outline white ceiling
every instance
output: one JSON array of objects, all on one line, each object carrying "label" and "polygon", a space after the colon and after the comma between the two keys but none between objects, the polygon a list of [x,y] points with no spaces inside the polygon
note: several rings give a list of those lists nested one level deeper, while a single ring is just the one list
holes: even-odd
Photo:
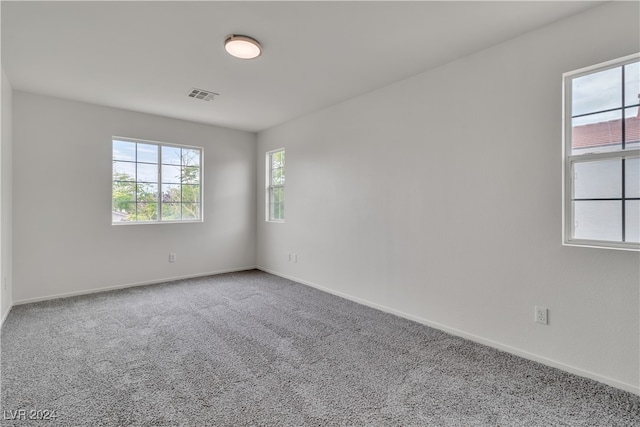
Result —
[{"label": "white ceiling", "polygon": [[[589,1],[551,2],[144,2],[2,2],[2,65],[14,89],[251,131],[259,131],[459,58],[602,3]],[[232,33],[250,35],[262,42],[264,53],[260,58],[250,61],[236,59],[225,53],[222,44],[225,36]],[[197,101],[186,96],[193,87],[221,93],[213,102]]]}]

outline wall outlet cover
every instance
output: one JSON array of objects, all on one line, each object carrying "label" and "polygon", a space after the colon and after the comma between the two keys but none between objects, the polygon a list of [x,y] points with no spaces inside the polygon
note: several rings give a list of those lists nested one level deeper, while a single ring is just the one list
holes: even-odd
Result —
[{"label": "wall outlet cover", "polygon": [[538,323],[544,324],[548,324],[548,309],[544,307],[540,307],[536,306],[535,309],[535,321]]}]

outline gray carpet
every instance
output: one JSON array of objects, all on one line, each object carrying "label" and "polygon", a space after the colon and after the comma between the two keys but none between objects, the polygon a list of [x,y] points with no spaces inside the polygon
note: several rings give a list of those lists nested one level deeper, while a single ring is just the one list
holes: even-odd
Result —
[{"label": "gray carpet", "polygon": [[[258,271],[248,271],[37,303],[14,307],[1,331],[2,425],[144,426],[269,425],[534,426],[640,426],[640,397],[505,353]],[[56,411],[57,418],[52,421],[7,421],[20,409]]]}]

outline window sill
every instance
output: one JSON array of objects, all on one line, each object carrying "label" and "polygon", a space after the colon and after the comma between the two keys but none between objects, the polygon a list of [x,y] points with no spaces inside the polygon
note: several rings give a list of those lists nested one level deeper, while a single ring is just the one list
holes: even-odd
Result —
[{"label": "window sill", "polygon": [[568,240],[563,242],[563,246],[592,248],[597,249],[615,250],[636,252],[640,251],[640,244],[630,243],[625,243],[609,242],[601,241],[579,240]]},{"label": "window sill", "polygon": [[188,221],[140,221],[138,222],[130,221],[112,222],[111,225],[114,226],[121,226],[144,225],[149,225],[172,224],[184,224],[203,223],[203,220],[192,220]]}]

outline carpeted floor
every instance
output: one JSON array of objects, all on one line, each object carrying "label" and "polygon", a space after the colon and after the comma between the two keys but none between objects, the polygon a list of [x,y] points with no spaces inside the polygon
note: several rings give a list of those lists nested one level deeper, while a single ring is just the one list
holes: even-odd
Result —
[{"label": "carpeted floor", "polygon": [[[258,271],[248,271],[37,303],[14,307],[1,330],[2,425],[143,426],[278,425],[527,426],[640,426],[640,397],[505,353]],[[56,414],[55,421],[10,420],[23,417],[27,418]]]}]

